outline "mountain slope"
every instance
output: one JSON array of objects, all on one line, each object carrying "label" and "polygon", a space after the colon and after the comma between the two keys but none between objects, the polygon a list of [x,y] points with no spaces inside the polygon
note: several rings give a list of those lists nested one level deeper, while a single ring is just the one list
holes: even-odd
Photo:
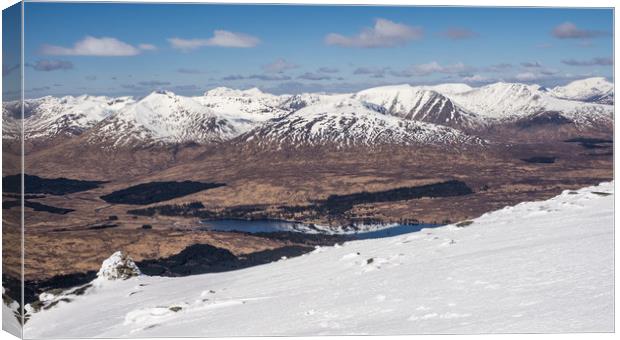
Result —
[{"label": "mountain slope", "polygon": [[174,278],[140,276],[124,281],[105,282],[66,302],[60,301],[55,307],[32,314],[25,328],[25,337],[116,337],[300,335],[450,333],[531,333],[612,332],[614,328],[614,183],[605,183],[598,186],[565,192],[547,201],[524,203],[485,214],[462,228],[452,225],[389,238],[349,242],[339,246],[318,248],[310,254],[238,271]]},{"label": "mountain slope", "polygon": [[435,91],[444,94],[452,94],[461,93],[469,91],[474,88],[464,83],[447,83],[445,84],[441,84],[426,86],[421,86],[421,88]]},{"label": "mountain slope", "polygon": [[253,130],[240,136],[237,141],[251,142],[266,146],[289,147],[328,145],[337,148],[359,146],[371,146],[387,144],[413,145],[418,144],[454,145],[483,144],[482,140],[450,128],[401,118],[387,114],[385,108],[353,99],[342,99],[342,97],[334,97],[329,100],[320,101],[316,104],[305,107],[285,116],[270,120]]},{"label": "mountain slope", "polygon": [[[484,123],[476,115],[460,107],[448,98],[438,92],[420,87],[413,87],[409,85],[398,85],[394,86],[386,86],[373,88],[361,91],[355,94],[355,98],[385,107],[388,113],[406,119],[419,121],[452,127],[457,129],[466,130],[480,126]],[[453,89],[453,87],[446,86],[443,90]]]},{"label": "mountain slope", "polygon": [[201,143],[221,142],[230,138],[238,133],[232,123],[216,114],[205,106],[188,97],[179,96],[167,91],[156,91],[133,104],[97,124],[88,134],[88,142],[92,144],[100,143],[116,147],[121,146],[147,146],[157,144],[194,142]]},{"label": "mountain slope", "polygon": [[2,139],[7,142],[14,141],[18,141],[21,137],[21,132],[22,128],[21,121],[19,118],[21,115],[21,106],[19,101],[9,101],[5,102],[2,102]]},{"label": "mountain slope", "polygon": [[279,107],[283,110],[288,112],[292,112],[303,108],[308,106],[317,104],[321,102],[327,102],[339,100],[343,100],[352,96],[351,94],[336,94],[314,93],[302,93],[300,94],[293,95],[287,98],[281,103]]},{"label": "mountain slope", "polygon": [[531,85],[515,83],[495,83],[461,93],[453,94],[447,94],[447,96],[466,109],[477,114],[495,124],[527,119],[528,117],[535,118],[539,115],[551,112],[557,113],[563,118],[568,120],[579,128],[602,127],[610,128],[613,124],[613,106],[575,101],[556,98],[545,89],[537,85]]},{"label": "mountain slope", "polygon": [[551,91],[552,95],[559,98],[579,101],[613,105],[614,103],[614,87],[612,83],[608,81],[603,77],[595,77],[574,81],[564,86],[554,87]]},{"label": "mountain slope", "polygon": [[237,90],[224,87],[219,87],[205,92],[203,96],[193,97],[193,99],[234,124],[239,133],[245,132],[250,130],[266,120],[267,120],[289,112],[280,108],[280,104],[287,99],[287,96],[278,96],[260,91],[258,88],[254,88],[246,90]]},{"label": "mountain slope", "polygon": [[[88,133],[88,142],[92,144],[147,146],[158,144],[223,142],[257,129],[265,131],[274,128],[272,120],[297,119],[298,125],[289,125],[289,129],[297,128],[301,131],[288,131],[298,138],[317,138],[315,131],[306,132],[303,123],[307,118],[297,115],[284,119],[286,115],[310,107],[328,106],[349,100],[370,103],[375,116],[378,111],[406,120],[450,127],[463,132],[501,139],[517,131],[517,140],[529,140],[528,134],[544,141],[547,128],[558,138],[570,137],[576,134],[609,135],[613,126],[613,102],[613,85],[603,78],[588,78],[549,90],[536,85],[513,83],[497,83],[475,88],[462,84],[441,84],[429,86],[398,85],[377,87],[350,94],[305,93],[291,96],[267,94],[257,89],[239,90],[221,87],[210,90],[201,96],[183,97],[165,91],[149,95],[138,102],[129,97],[110,98],[101,96],[47,97],[25,100],[25,142],[34,149],[47,147],[49,140],[70,138]],[[4,140],[16,139],[20,135],[19,106],[6,101],[3,105]],[[400,129],[393,129],[379,136],[380,121],[388,118],[378,119],[376,129],[369,132],[378,138],[370,136],[361,144],[378,143],[394,143],[399,140],[412,142],[415,138],[389,135]],[[342,120],[342,126],[337,126],[336,110],[330,109],[332,116],[330,126],[342,129],[353,123],[348,117]],[[340,142],[357,144],[363,138],[360,130],[353,136],[341,136]],[[353,124],[351,127],[363,129],[367,126]],[[319,138],[326,142],[337,137]],[[307,140],[306,144],[316,144],[316,140]]]},{"label": "mountain slope", "polygon": [[134,103],[134,100],[129,97],[112,98],[108,97],[83,95],[78,97],[67,96],[58,98],[49,96],[25,101],[24,106],[24,133],[26,140],[46,139],[63,136],[68,137],[80,135],[102,120]]}]

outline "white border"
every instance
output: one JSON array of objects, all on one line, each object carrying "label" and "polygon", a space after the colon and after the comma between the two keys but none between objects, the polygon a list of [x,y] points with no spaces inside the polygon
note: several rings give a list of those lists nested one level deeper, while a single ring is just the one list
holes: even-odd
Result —
[{"label": "white border", "polygon": [[[364,5],[387,6],[393,5],[410,6],[468,6],[491,7],[574,7],[597,8],[614,8],[614,37],[618,36],[618,28],[615,24],[615,2],[608,0],[590,0],[586,1],[572,0],[505,0],[500,2],[496,0],[468,0],[464,1],[446,0],[435,1],[429,0],[340,0],[336,1],[328,0],[289,0],[285,1],[263,0],[226,0],[210,1],[156,0],[145,1],[135,0],[130,1],[122,0],[99,1],[95,0],[66,0],[62,1],[28,0],[28,2],[103,2],[126,3],[209,3],[232,4],[238,3],[249,4],[281,4],[336,5]],[[529,339],[539,339],[543,338],[550,339],[610,339],[615,338],[615,334],[595,333],[597,334],[582,333],[576,334],[570,333],[568,334],[499,334],[477,335],[422,335],[400,336],[347,336],[346,339],[356,340],[385,339],[477,339],[521,339],[525,336]],[[306,339],[329,340],[342,339],[344,337],[328,336],[320,337],[261,337],[257,339],[269,340],[298,339]],[[2,10],[18,2],[14,0],[7,1],[3,0]],[[5,332],[0,332],[0,340],[8,339],[10,335]],[[617,119],[614,123],[614,140],[617,140],[616,132],[619,124]],[[614,211],[620,211],[620,200],[615,200]],[[617,46],[614,39],[614,64],[617,60]],[[243,339],[256,339],[252,338],[231,337],[222,339],[238,340]],[[614,85],[618,75],[618,70],[614,67]],[[618,164],[618,159],[614,157],[614,174]],[[618,244],[619,238],[618,233],[615,233],[615,244]],[[618,294],[615,293],[615,305],[618,306]],[[157,340],[174,338],[141,338]],[[616,181],[614,191],[618,193],[618,185]],[[615,318],[617,326],[619,317],[617,312]],[[0,82],[0,94],[3,87]],[[0,157],[0,167],[2,161]],[[615,263],[617,263],[617,254]]]}]

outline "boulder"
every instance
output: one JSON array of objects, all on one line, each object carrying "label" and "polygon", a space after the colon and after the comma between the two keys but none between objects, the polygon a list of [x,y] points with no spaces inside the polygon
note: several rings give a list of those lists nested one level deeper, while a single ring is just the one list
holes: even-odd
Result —
[{"label": "boulder", "polygon": [[141,275],[141,273],[138,267],[130,257],[121,251],[117,251],[104,261],[97,275],[98,279],[113,280],[124,280]]}]

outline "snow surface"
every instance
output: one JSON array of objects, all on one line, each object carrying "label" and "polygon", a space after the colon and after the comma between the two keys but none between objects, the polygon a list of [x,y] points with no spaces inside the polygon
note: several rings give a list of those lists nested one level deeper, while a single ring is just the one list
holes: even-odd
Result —
[{"label": "snow surface", "polygon": [[288,112],[279,107],[283,102],[288,99],[288,96],[278,96],[266,93],[257,88],[253,88],[246,90],[239,90],[223,87],[219,87],[208,91],[202,96],[192,98],[232,122],[239,133],[247,132],[261,123],[269,119],[277,117]]},{"label": "snow surface", "polygon": [[480,87],[461,93],[445,94],[451,99],[467,110],[485,118],[497,120],[512,120],[544,112],[553,111],[560,112],[566,117],[573,120],[578,124],[590,124],[603,120],[611,123],[613,118],[613,105],[606,105],[556,98],[544,88],[534,84],[506,83],[501,82]]},{"label": "snow surface", "polygon": [[613,97],[614,87],[612,83],[608,81],[603,77],[594,77],[586,79],[576,80],[564,86],[558,86],[550,90],[555,97],[583,101],[589,101],[593,100],[598,102],[602,101],[606,103],[605,99],[610,100],[613,105]]},{"label": "snow surface", "polygon": [[59,337],[126,337],[362,334],[548,332],[610,332],[614,330],[614,264],[613,183],[603,183],[597,186],[571,191],[545,201],[523,203],[483,215],[464,227],[451,225],[390,238],[349,242],[333,247],[318,248],[310,254],[237,271],[173,278],[141,276],[122,281],[108,281],[67,302],[59,302],[55,307],[33,314],[25,326],[26,338]]},{"label": "snow surface", "polygon": [[82,95],[78,97],[68,96],[58,98],[49,96],[32,100],[27,100],[24,107],[25,117],[24,125],[25,129],[24,133],[27,139],[33,139],[45,137],[52,137],[60,135],[74,135],[79,134],[106,118],[128,106],[134,103],[134,100],[129,97],[109,98],[111,97]]},{"label": "snow surface", "polygon": [[216,142],[226,140],[237,134],[234,125],[224,118],[219,116],[207,107],[188,97],[180,96],[168,91],[157,91],[150,94],[131,106],[104,120],[90,131],[89,142],[96,143],[104,140],[116,146],[151,143],[172,143],[195,142],[199,143]]},{"label": "snow surface", "polygon": [[[2,329],[17,337],[21,337],[22,333],[21,321],[17,319],[17,315],[19,315],[19,305],[16,301],[12,301],[9,305],[2,303]],[[5,289],[6,288],[2,287],[2,294],[5,295]]]},{"label": "snow surface", "polygon": [[450,94],[461,93],[469,91],[473,89],[471,86],[463,83],[447,83],[445,84],[440,84],[429,86],[423,86],[423,88],[436,91],[443,94]]},{"label": "snow surface", "polygon": [[[401,85],[377,87],[361,91],[355,94],[355,97],[363,101],[369,102],[384,107],[388,113],[404,118],[419,121],[460,128],[471,128],[484,125],[482,121],[476,114],[471,113],[455,104],[450,99],[436,91],[423,87],[416,87],[405,84]],[[443,90],[447,93],[461,93],[466,89],[456,84],[447,84],[443,86],[437,86],[434,88]]]},{"label": "snow surface", "polygon": [[461,145],[484,144],[482,139],[468,135],[457,130],[442,126],[402,118],[388,114],[383,106],[341,96],[334,96],[302,108],[288,115],[268,121],[246,134],[242,135],[240,139],[247,142],[252,141],[270,146],[331,145],[342,147],[365,145],[398,144],[403,145],[426,144]]}]

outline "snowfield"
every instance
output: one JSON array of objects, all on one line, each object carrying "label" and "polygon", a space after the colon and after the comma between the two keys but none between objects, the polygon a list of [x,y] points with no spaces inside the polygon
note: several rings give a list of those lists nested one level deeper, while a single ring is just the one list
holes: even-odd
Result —
[{"label": "snowfield", "polygon": [[523,203],[485,214],[469,223],[445,226],[390,238],[350,242],[340,246],[319,248],[309,254],[243,270],[178,278],[138,276],[127,280],[99,281],[84,295],[73,297],[71,302],[60,302],[55,307],[33,314],[25,326],[25,337],[127,337],[361,334],[552,332],[614,332],[614,263],[613,183],[604,183],[597,186],[566,192],[547,201]]},{"label": "snowfield", "polygon": [[462,107],[487,119],[496,120],[513,120],[543,112],[560,112],[563,116],[576,122],[580,125],[588,126],[593,121],[603,121],[611,122],[613,118],[613,105],[608,105],[570,100],[557,98],[545,88],[534,84],[504,83],[500,82],[483,86],[463,93],[447,94],[448,97]]},{"label": "snowfield", "polygon": [[207,107],[188,97],[179,96],[169,91],[158,91],[150,94],[133,105],[102,121],[89,132],[89,142],[95,144],[105,140],[114,146],[127,145],[146,145],[160,143],[170,143],[219,141],[224,138],[229,138],[236,133],[234,126],[229,121],[218,116]]},{"label": "snowfield", "polygon": [[560,86],[554,87],[551,91],[553,95],[559,98],[594,102],[604,104],[613,104],[614,96],[614,85],[602,77],[593,77],[591,78],[583,79],[574,81],[564,86]]}]

